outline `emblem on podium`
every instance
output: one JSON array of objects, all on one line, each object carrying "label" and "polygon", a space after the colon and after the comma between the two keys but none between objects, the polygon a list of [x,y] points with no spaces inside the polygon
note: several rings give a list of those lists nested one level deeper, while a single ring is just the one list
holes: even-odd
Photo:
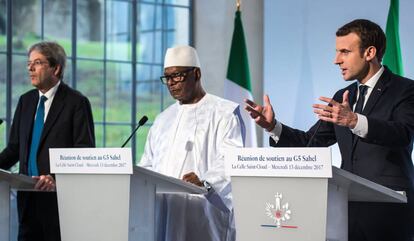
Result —
[{"label": "emblem on podium", "polygon": [[272,203],[267,202],[265,206],[265,213],[268,218],[272,220],[274,224],[270,225],[260,225],[263,227],[286,228],[297,228],[297,226],[292,226],[284,225],[282,224],[291,219],[292,212],[289,207],[289,203],[287,202],[282,202],[283,197],[283,193],[276,193],[275,197],[275,201],[276,202]]}]

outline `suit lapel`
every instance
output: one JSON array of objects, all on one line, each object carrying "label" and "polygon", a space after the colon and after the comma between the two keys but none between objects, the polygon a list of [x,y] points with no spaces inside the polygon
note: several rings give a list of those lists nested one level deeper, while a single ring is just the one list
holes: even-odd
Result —
[{"label": "suit lapel", "polygon": [[[24,123],[28,123],[29,124],[25,125],[24,130],[22,130],[24,133],[24,141],[26,148],[27,146],[27,152],[25,153],[29,153],[30,151],[31,139],[33,127],[34,120],[37,109],[37,105],[39,100],[39,95],[37,90],[34,90],[31,95],[28,103],[23,103],[24,105],[27,104],[27,111],[23,111],[21,119],[24,120],[28,120],[28,121]],[[26,160],[21,160],[27,162],[27,158],[22,157]]]},{"label": "suit lapel", "polygon": [[[386,90],[389,77],[389,73],[387,68],[386,67],[383,73],[374,87],[361,114],[367,116],[371,112],[381,96],[385,91]],[[359,137],[355,135],[353,141],[353,146],[352,151],[355,147],[360,138]]]},{"label": "suit lapel", "polygon": [[46,121],[43,128],[42,135],[40,141],[40,143],[44,143],[43,142],[50,130],[53,126],[62,110],[63,110],[65,104],[64,100],[66,95],[66,90],[67,86],[62,82],[61,82],[55,95],[51,106],[47,116]]},{"label": "suit lapel", "polygon": [[384,71],[384,72],[379,79],[377,83],[373,89],[365,106],[362,112],[363,115],[367,115],[370,113],[377,102],[386,89],[387,87],[386,83],[388,82],[388,73],[386,68]]}]

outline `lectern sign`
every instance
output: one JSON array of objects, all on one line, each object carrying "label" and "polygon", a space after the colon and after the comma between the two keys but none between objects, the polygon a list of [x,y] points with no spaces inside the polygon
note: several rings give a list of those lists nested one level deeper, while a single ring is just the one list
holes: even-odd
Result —
[{"label": "lectern sign", "polygon": [[84,173],[99,174],[132,174],[132,156],[130,148],[53,148],[49,150],[50,158],[50,163],[51,173],[65,173],[80,174]]},{"label": "lectern sign", "polygon": [[332,177],[331,158],[331,151],[327,148],[228,148],[225,153],[226,174],[232,176],[266,176],[289,177]]}]

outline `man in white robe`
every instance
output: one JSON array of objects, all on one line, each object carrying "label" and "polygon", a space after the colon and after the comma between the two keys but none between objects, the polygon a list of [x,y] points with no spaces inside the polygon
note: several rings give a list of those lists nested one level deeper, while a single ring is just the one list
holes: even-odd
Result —
[{"label": "man in white robe", "polygon": [[[193,225],[203,223],[203,218],[208,218],[207,223],[203,228],[208,227],[212,233],[208,236],[193,232],[184,231],[185,235],[171,234],[168,224],[163,232],[167,240],[232,240],[231,235],[221,233],[228,232],[229,225],[218,224],[232,219],[231,185],[229,177],[225,175],[224,166],[224,152],[226,147],[243,147],[245,138],[244,125],[240,116],[238,104],[207,93],[202,89],[200,63],[195,49],[188,45],[167,49],[164,64],[165,76],[161,76],[161,81],[166,84],[171,95],[178,101],[166,109],[157,117],[148,135],[144,153],[141,160],[140,165],[151,170],[187,181],[199,186],[207,185],[213,187],[207,196],[208,201],[203,197],[193,195],[163,196],[164,201],[175,205],[167,211],[169,220],[186,207],[196,208],[194,217],[186,216],[187,220],[179,222],[181,228],[186,229],[186,223]],[[212,201],[212,192],[217,193],[221,202]],[[214,203],[214,207],[207,207],[210,203]],[[185,207],[186,201],[193,202]],[[214,220],[220,223],[208,223]],[[192,233],[199,236],[192,238]],[[186,200],[180,203],[181,198]],[[196,230],[201,229],[194,226]]]}]

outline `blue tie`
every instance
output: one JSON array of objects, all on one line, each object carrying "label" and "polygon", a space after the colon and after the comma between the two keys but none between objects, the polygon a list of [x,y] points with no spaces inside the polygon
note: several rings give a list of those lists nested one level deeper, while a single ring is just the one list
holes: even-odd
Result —
[{"label": "blue tie", "polygon": [[36,114],[35,120],[33,128],[29,159],[28,174],[30,176],[39,176],[39,174],[37,164],[37,153],[44,123],[45,108],[44,104],[47,99],[47,97],[43,96],[41,96],[38,108]]}]

